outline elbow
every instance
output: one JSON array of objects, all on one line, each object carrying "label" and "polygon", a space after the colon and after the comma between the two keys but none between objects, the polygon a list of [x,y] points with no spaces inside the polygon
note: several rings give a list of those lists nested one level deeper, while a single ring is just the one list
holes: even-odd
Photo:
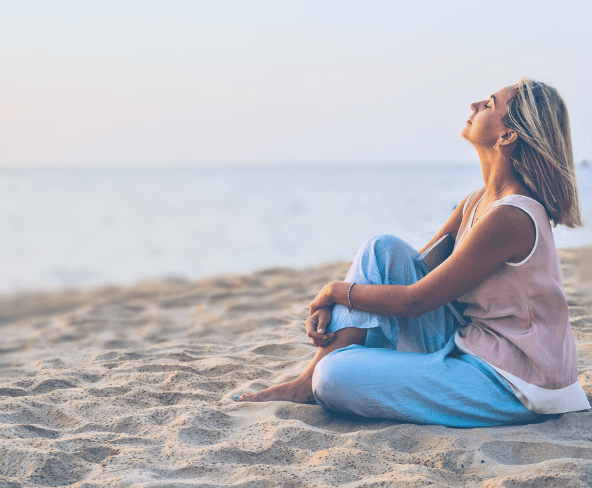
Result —
[{"label": "elbow", "polygon": [[411,318],[417,318],[426,313],[425,304],[420,300],[410,300],[407,305],[405,311],[404,315]]},{"label": "elbow", "polygon": [[416,319],[417,318],[424,314],[423,313],[419,307],[415,307],[410,309],[407,315],[408,317]]},{"label": "elbow", "polygon": [[437,308],[433,303],[429,303],[426,301],[419,301],[414,303],[410,306],[409,313],[408,317],[417,318]]},{"label": "elbow", "polygon": [[416,295],[415,291],[411,286],[406,287],[403,302],[403,309],[401,315],[415,319],[423,314],[423,306],[421,298]]},{"label": "elbow", "polygon": [[405,302],[405,306],[404,315],[411,318],[417,318],[433,309],[433,308],[426,297],[424,293],[421,293],[413,287],[408,287],[404,302]]},{"label": "elbow", "polygon": [[426,305],[426,301],[416,289],[412,286],[401,286],[396,291],[398,300],[392,304],[396,305],[390,309],[388,315],[413,318],[417,318],[427,312]]}]

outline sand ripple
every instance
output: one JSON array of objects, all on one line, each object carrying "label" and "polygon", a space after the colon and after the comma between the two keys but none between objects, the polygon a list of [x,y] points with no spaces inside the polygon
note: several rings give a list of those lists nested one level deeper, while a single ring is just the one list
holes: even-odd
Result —
[{"label": "sand ripple", "polygon": [[[0,299],[0,487],[34,486],[193,487],[361,486],[468,486],[505,487],[590,486],[592,482],[592,412],[573,413],[528,426],[481,429],[453,429],[365,419],[328,412],[317,406],[283,403],[235,404],[233,395],[296,378],[316,351],[302,332],[309,302],[326,282],[342,278],[347,270],[347,262],[300,271],[278,268],[248,275],[216,277],[196,282],[172,281],[146,282],[130,288],[36,294]],[[592,301],[590,291],[592,251],[568,250],[561,253],[572,326],[578,345],[580,380],[592,398]]]}]

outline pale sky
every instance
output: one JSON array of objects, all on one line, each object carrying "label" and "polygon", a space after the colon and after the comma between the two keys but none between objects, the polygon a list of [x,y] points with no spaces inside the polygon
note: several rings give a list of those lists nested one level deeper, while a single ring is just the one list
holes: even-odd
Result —
[{"label": "pale sky", "polygon": [[570,111],[575,160],[592,159],[592,0],[542,0],[485,2],[470,0],[395,2],[391,1],[253,1],[249,0],[185,1],[24,1],[2,3],[0,19],[0,166],[20,166],[251,163],[421,163],[478,161],[473,148],[458,135],[470,113],[470,104],[525,76],[553,83],[565,96]]}]

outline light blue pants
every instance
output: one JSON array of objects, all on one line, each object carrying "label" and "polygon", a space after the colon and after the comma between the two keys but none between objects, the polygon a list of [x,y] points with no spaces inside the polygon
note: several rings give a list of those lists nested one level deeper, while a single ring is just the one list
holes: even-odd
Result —
[{"label": "light blue pants", "polygon": [[[463,354],[454,344],[453,336],[460,323],[448,307],[442,307],[416,318],[382,316],[354,310],[349,314],[346,307],[336,304],[328,331],[333,332],[343,328],[353,327],[368,329],[365,346],[354,345],[331,352],[317,364],[313,376],[313,391],[317,403],[327,409],[352,413],[367,417],[392,419],[423,424],[439,424],[454,427],[470,427],[525,423],[542,417],[530,411],[516,398],[508,384],[486,362],[475,356]],[[410,285],[424,277],[427,271],[417,251],[403,241],[391,235],[380,235],[367,240],[358,253],[345,280],[359,284],[387,284]]]}]

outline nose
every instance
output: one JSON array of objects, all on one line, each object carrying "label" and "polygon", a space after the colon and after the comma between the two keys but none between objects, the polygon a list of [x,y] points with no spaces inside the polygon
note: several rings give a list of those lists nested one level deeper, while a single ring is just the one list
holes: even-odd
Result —
[{"label": "nose", "polygon": [[471,110],[475,113],[477,112],[478,108],[478,103],[471,103],[470,106]]}]

